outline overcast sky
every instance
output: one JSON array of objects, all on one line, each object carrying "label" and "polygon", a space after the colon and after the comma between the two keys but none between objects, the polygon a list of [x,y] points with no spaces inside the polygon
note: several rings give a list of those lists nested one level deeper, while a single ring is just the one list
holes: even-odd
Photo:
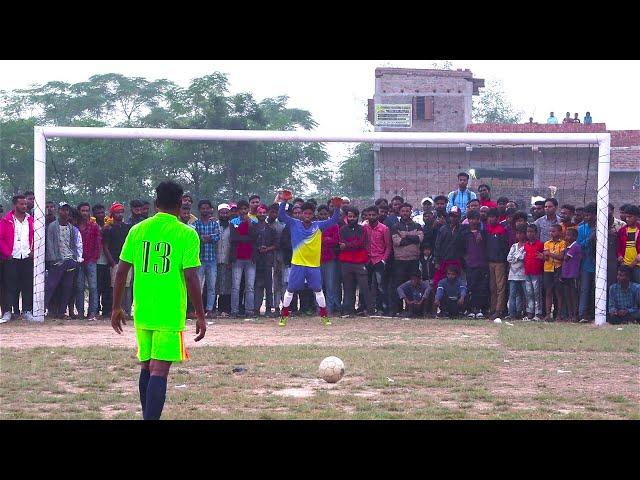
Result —
[{"label": "overcast sky", "polygon": [[[309,110],[319,124],[317,131],[355,133],[370,130],[365,120],[367,99],[372,98],[374,91],[374,71],[376,67],[385,66],[412,68],[431,68],[436,60],[306,60],[302,61],[238,60],[167,61],[145,60],[56,61],[26,61],[0,61],[0,90],[22,88],[55,80],[73,83],[87,80],[92,75],[99,73],[120,73],[127,76],[141,76],[151,80],[165,78],[186,87],[191,79],[217,71],[228,74],[231,93],[252,92],[258,101],[271,96],[286,95],[290,97],[289,106]],[[640,74],[640,61],[520,61],[453,60],[451,68],[469,68],[475,77],[501,81],[506,95],[514,107],[525,112],[521,121],[525,121],[532,115],[537,122],[545,122],[549,112],[553,111],[561,119],[567,111],[578,112],[581,119],[586,111],[590,111],[594,122],[605,122],[608,129],[640,129],[639,109],[640,105],[640,93],[637,84]]]}]

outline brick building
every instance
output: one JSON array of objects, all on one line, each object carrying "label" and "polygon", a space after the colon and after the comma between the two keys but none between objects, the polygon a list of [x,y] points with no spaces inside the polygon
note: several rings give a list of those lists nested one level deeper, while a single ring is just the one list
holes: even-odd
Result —
[{"label": "brick building", "polygon": [[[401,195],[409,202],[415,205],[426,195],[446,194],[456,188],[457,172],[474,170],[477,178],[471,181],[470,188],[475,191],[479,183],[486,183],[491,186],[493,199],[504,195],[524,206],[529,206],[531,196],[550,196],[550,186],[558,188],[555,195],[559,202],[580,205],[596,200],[598,145],[522,145],[518,146],[492,145],[387,145],[375,144],[374,149],[374,197]],[[375,95],[369,102],[369,119],[375,126],[375,131],[431,131],[541,133],[587,133],[608,131],[604,123],[587,125],[577,124],[471,124],[472,97],[484,86],[484,80],[474,78],[469,70],[428,70],[388,68],[378,68],[375,72]],[[629,202],[640,204],[640,130],[610,131],[612,137],[611,148],[610,201],[616,205]]]}]

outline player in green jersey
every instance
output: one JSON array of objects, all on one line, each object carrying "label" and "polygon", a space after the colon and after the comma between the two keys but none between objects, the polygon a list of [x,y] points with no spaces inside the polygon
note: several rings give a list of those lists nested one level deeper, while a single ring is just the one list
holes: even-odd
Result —
[{"label": "player in green jersey", "polygon": [[160,418],[166,397],[167,378],[171,364],[188,359],[183,336],[186,324],[187,289],[197,315],[195,342],[199,341],[205,336],[206,326],[199,281],[197,274],[200,263],[200,240],[195,230],[179,221],[183,188],[175,182],[167,181],[159,184],[156,190],[156,215],[140,222],[131,228],[123,246],[115,280],[111,321],[113,329],[120,335],[125,321],[124,313],[121,307],[123,292],[128,272],[133,266],[135,279],[133,288],[134,308],[134,320],[141,370],[139,382],[140,398],[144,420],[156,420]]}]

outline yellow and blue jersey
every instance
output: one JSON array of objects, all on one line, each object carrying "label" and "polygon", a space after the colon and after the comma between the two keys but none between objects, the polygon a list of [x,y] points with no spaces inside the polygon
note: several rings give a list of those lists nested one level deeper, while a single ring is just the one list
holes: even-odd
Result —
[{"label": "yellow and blue jersey", "polygon": [[316,221],[312,222],[309,228],[305,228],[302,221],[293,218],[286,214],[285,207],[285,202],[280,202],[278,220],[288,225],[291,236],[292,252],[293,250],[291,264],[308,267],[320,267],[320,261],[322,241],[322,232],[338,222],[340,217],[340,209],[335,208],[333,216],[329,219],[324,221]]}]

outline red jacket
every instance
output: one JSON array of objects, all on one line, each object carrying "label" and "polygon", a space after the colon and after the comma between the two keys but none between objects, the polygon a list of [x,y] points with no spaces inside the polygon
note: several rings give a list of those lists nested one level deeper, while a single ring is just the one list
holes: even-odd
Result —
[{"label": "red jacket", "polygon": [[352,229],[350,225],[343,225],[339,231],[339,241],[346,244],[346,248],[340,251],[338,258],[340,262],[347,263],[365,264],[369,261],[368,248],[368,238],[364,229],[361,225],[356,224]]},{"label": "red jacket", "polygon": [[[618,244],[616,253],[618,257],[624,257],[626,248],[628,225],[622,227],[618,232]],[[637,231],[636,236],[636,248],[638,253],[640,253],[640,225],[636,224]]]},{"label": "red jacket", "polygon": [[478,196],[480,207],[484,206],[488,206],[490,208],[497,208],[497,203],[489,199],[490,200],[484,200]]},{"label": "red jacket", "polygon": [[[4,260],[10,258],[13,250],[14,237],[15,233],[14,222],[14,213],[11,209],[4,218],[0,219],[0,257]],[[34,249],[34,223],[33,216],[29,215],[27,218],[29,231],[29,243],[32,253]]]},{"label": "red jacket", "polygon": [[321,263],[325,263],[332,260],[336,260],[335,249],[339,242],[339,224],[335,224],[330,227],[322,232],[321,262]]}]

